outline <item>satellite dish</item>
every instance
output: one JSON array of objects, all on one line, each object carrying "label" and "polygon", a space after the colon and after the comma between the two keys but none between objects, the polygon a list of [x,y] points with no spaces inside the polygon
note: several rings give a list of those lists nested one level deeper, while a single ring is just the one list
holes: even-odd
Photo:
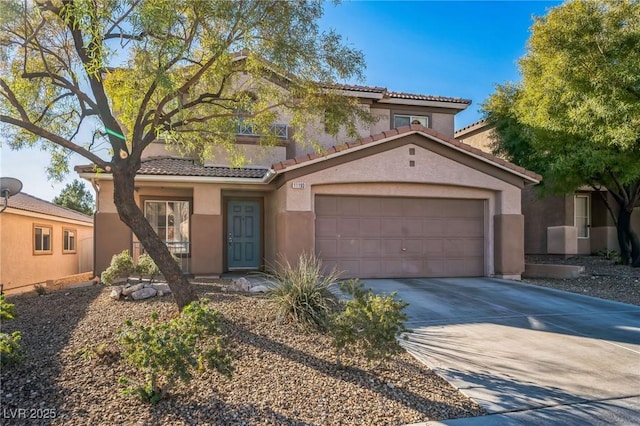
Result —
[{"label": "satellite dish", "polygon": [[21,181],[15,178],[7,177],[2,177],[0,180],[0,192],[4,197],[6,192],[6,197],[10,197],[19,193],[22,189],[23,185]]},{"label": "satellite dish", "polygon": [[0,194],[4,199],[4,204],[0,210],[0,213],[6,209],[8,205],[8,198],[19,193],[22,189],[23,185],[21,181],[15,178],[7,177],[0,177]]}]

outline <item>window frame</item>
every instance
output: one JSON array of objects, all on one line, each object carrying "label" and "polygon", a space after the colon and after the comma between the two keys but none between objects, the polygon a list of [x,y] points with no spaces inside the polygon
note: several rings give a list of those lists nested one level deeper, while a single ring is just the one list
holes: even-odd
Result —
[{"label": "window frame", "polygon": [[399,128],[396,125],[396,117],[409,117],[409,126],[411,123],[414,119],[425,119],[426,123],[426,129],[431,127],[431,114],[420,114],[412,112],[406,112],[398,111],[392,113],[391,121],[393,128]]},{"label": "window frame", "polygon": [[[53,226],[51,225],[36,223],[33,224],[32,239],[32,246],[34,255],[53,255]],[[37,229],[49,229],[49,239],[48,250],[42,249],[37,249],[37,245],[36,241],[37,235],[36,236]],[[41,233],[41,246],[44,247],[44,239],[42,238],[45,234]]]},{"label": "window frame", "polygon": [[[588,194],[574,194],[574,225],[577,230],[577,239],[590,239],[591,217],[591,213],[590,208],[591,204],[590,195]],[[577,205],[577,199],[582,199],[586,200],[585,216],[578,216]],[[578,224],[578,218],[584,219],[586,223],[586,236],[580,236],[580,229],[577,224]]]},{"label": "window frame", "polygon": [[[73,254],[77,253],[77,241],[78,243],[77,234],[77,229],[71,228],[63,227],[62,232],[62,250],[63,254]],[[68,240],[67,233],[73,233],[73,249],[66,248],[67,242]]]},{"label": "window frame", "polygon": [[[186,243],[188,243],[186,252],[173,252],[169,246],[171,252],[178,257],[187,257],[191,256],[191,251],[192,237],[191,237],[193,209],[193,199],[189,197],[179,197],[181,196],[173,197],[149,196],[141,198],[141,201],[144,218],[148,220],[147,216],[147,203],[153,202],[162,203],[179,202],[184,202],[188,203],[188,210],[189,214],[188,221],[188,230]],[[165,244],[167,243],[166,237],[166,233],[164,237],[158,234]],[[153,226],[154,225],[149,222]]]}]

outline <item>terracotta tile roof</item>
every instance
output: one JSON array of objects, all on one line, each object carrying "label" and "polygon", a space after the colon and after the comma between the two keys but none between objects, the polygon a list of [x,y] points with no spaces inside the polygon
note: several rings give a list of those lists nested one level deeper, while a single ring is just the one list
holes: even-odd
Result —
[{"label": "terracotta tile roof", "polygon": [[[143,160],[138,175],[155,175],[178,176],[209,177],[250,178],[260,179],[264,177],[269,169],[261,168],[237,168],[214,166],[205,166],[197,164],[194,160],[190,159],[163,156],[161,157],[150,157]],[[90,173],[94,172],[93,165],[76,166],[76,171],[80,173]]]},{"label": "terracotta tile roof", "polygon": [[394,99],[403,99],[423,101],[434,101],[458,103],[469,105],[473,102],[471,100],[467,99],[430,95],[416,94],[401,92],[390,91],[386,88],[382,87],[341,84],[325,84],[324,87],[341,90],[352,91],[357,92],[376,93],[380,94],[383,98]]},{"label": "terracotta tile roof", "polygon": [[478,128],[483,126],[487,124],[487,120],[488,119],[484,118],[479,120],[461,128],[455,131],[455,135],[457,135],[461,133],[465,133],[466,131],[471,129],[474,128]]},{"label": "terracotta tile roof", "polygon": [[[37,213],[85,222],[89,223],[93,223],[93,217],[81,213],[38,198],[22,192],[9,198],[7,207],[15,209]],[[4,206],[4,198],[0,198],[0,206]]]},{"label": "terracotta tile roof", "polygon": [[420,125],[411,125],[390,130],[345,144],[331,147],[321,154],[310,154],[274,164],[272,167],[276,172],[280,172],[292,166],[304,163],[340,152],[349,150],[391,137],[420,132],[437,138],[454,147],[485,159],[490,162],[526,176],[537,181],[542,181],[542,176],[534,172],[528,170],[464,143],[457,140],[441,134],[432,129],[426,128]]}]

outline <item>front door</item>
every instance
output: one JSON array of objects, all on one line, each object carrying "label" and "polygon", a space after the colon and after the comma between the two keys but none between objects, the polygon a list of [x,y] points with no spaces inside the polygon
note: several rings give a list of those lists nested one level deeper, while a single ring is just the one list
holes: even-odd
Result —
[{"label": "front door", "polygon": [[261,266],[260,251],[261,244],[260,239],[260,203],[256,200],[229,200],[227,206],[227,270],[250,269],[257,269]]}]

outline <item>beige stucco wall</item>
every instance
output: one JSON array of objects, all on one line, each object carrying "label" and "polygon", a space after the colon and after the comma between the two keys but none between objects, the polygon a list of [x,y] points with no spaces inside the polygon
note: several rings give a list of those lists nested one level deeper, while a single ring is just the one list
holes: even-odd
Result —
[{"label": "beige stucco wall", "polygon": [[486,152],[491,152],[492,150],[491,146],[493,142],[491,138],[492,132],[493,134],[493,129],[487,131],[477,132],[473,132],[457,138],[459,140],[467,144],[480,149]]},{"label": "beige stucco wall", "polygon": [[[0,281],[6,291],[20,287],[56,279],[79,273],[80,254],[80,247],[85,245],[83,241],[93,239],[93,224],[72,220],[66,221],[60,218],[8,208],[0,216]],[[52,254],[34,254],[34,224],[52,227]],[[63,229],[76,230],[76,253],[63,253]]]}]

